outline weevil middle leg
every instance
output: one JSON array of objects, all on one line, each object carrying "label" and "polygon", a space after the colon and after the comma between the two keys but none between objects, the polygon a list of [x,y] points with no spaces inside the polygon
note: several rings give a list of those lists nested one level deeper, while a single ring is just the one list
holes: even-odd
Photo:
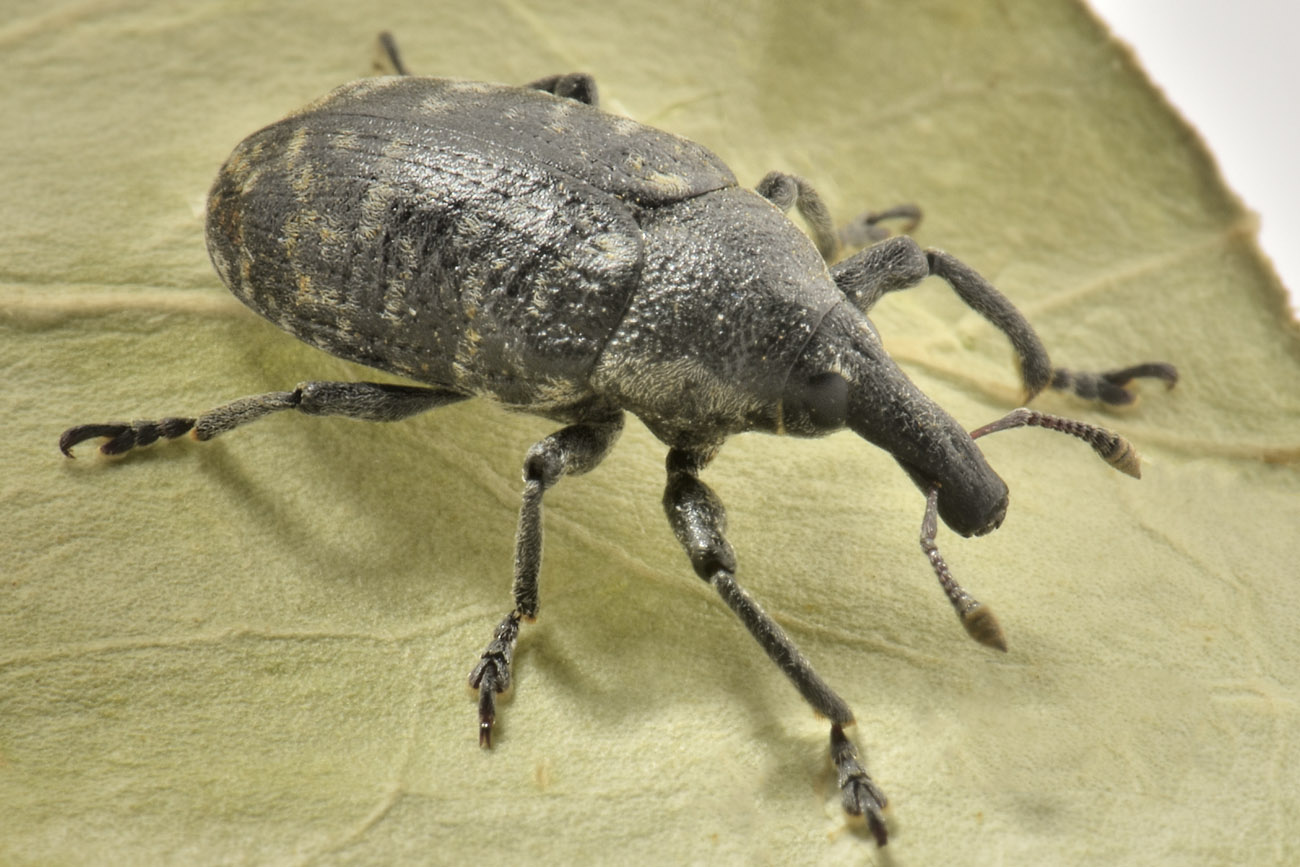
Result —
[{"label": "weevil middle leg", "polygon": [[623,429],[624,417],[620,411],[605,419],[570,425],[536,443],[528,452],[523,470],[525,484],[519,517],[515,546],[513,593],[515,606],[497,626],[490,641],[469,676],[470,687],[478,691],[480,746],[489,747],[496,716],[495,697],[510,687],[513,655],[521,621],[535,619],[539,606],[538,580],[542,555],[542,501],[544,493],[563,476],[583,474],[596,467],[610,451]]}]

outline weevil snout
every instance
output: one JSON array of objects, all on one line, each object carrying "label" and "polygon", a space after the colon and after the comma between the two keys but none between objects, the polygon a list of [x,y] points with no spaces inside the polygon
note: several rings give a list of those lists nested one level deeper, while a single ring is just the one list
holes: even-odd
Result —
[{"label": "weevil snout", "polygon": [[939,514],[949,527],[965,536],[975,536],[984,535],[997,529],[1005,518],[1009,502],[1009,492],[1004,482],[993,473],[992,479],[997,485],[990,485],[973,497],[968,496],[964,499],[945,498],[945,489],[940,482],[938,505]]},{"label": "weevil snout", "polygon": [[[860,328],[848,329],[850,349],[843,348],[835,355],[839,372],[833,376],[804,374],[796,378],[803,401],[788,400],[789,405],[819,406],[822,402],[807,395],[830,394],[841,409],[840,416],[854,432],[891,454],[925,494],[938,487],[937,511],[948,527],[965,536],[982,535],[999,528],[1008,508],[1008,487],[987,462],[978,446],[966,430],[911,382],[887,354],[871,330]],[[826,381],[837,381],[843,388],[833,391]],[[804,358],[816,358],[818,346]],[[805,416],[816,417],[816,413],[805,410]]]},{"label": "weevil snout", "polygon": [[952,530],[966,537],[984,535],[997,529],[1005,518],[1009,502],[1009,491],[1004,481],[990,468],[973,440],[966,436],[968,445],[953,450],[947,458],[927,469],[923,469],[894,453],[895,457],[923,492],[938,486],[938,514]]},{"label": "weevil snout", "polygon": [[990,515],[990,519],[984,524],[983,528],[975,531],[973,535],[983,535],[999,528],[1006,515],[1009,502],[1009,497],[1004,484],[1003,487],[1004,492],[995,507],[994,512]]}]

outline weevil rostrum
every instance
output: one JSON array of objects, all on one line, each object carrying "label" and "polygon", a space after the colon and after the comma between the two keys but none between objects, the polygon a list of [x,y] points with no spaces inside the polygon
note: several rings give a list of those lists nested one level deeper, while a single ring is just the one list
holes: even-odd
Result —
[{"label": "weevil rostrum", "polygon": [[[934,545],[936,514],[963,536],[989,533],[1004,520],[1009,492],[974,442],[984,432],[1026,424],[1053,427],[1086,439],[1111,463],[1136,475],[1136,459],[1124,440],[1095,428],[1023,409],[971,436],[911,382],[888,355],[866,314],[883,295],[937,276],[1010,339],[1029,397],[1049,386],[1110,403],[1130,402],[1133,377],[1177,380],[1171,365],[1150,362],[1099,375],[1056,369],[1029,323],[994,287],[955,257],[881,230],[887,220],[920,218],[912,206],[865,215],[837,233],[815,190],[802,178],[773,171],[752,190],[743,188],[720,158],[694,142],[600,110],[595,82],[584,74],[555,75],[522,87],[408,76],[387,41],[396,75],[357,80],[243,140],[226,161],[209,193],[206,227],[209,255],[223,282],[243,303],[296,337],[328,353],[420,383],[302,382],[292,390],[241,398],[195,417],[73,426],[59,440],[64,453],[87,439],[107,437],[100,451],[113,455],[189,432],[202,441],[277,411],[391,422],[472,397],[484,397],[562,425],[527,451],[514,561],[513,604],[472,669],[481,745],[491,746],[497,694],[507,688],[521,623],[538,615],[543,496],[561,477],[592,471],[613,446],[630,411],[668,447],[664,512],[698,576],[712,586],[830,729],[830,753],[847,813],[863,816],[878,845],[886,844],[885,797],[870,778],[845,730],[854,714],[739,583],[721,501],[699,477],[728,437],[747,431],[815,438],[846,428],[890,453],[928,497],[921,543],[967,631],[986,646],[1006,649],[997,621],[953,580]],[[805,218],[807,235],[785,216],[792,206]],[[834,265],[840,248],[872,244]]]}]

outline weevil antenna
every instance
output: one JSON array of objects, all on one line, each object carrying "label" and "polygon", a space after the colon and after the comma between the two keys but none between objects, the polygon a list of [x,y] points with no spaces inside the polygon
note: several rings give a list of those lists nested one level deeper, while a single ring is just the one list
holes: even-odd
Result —
[{"label": "weevil antenna", "polygon": [[[938,500],[940,486],[936,484],[928,488],[926,507],[921,527],[920,543],[944,592],[969,635],[981,644],[1003,651],[1007,650],[1005,636],[991,610],[968,593],[955,579],[936,545]],[[1044,428],[1073,436],[1087,442],[1102,459],[1120,471],[1135,478],[1140,478],[1140,458],[1130,442],[1120,435],[1098,426],[1021,407],[1003,417],[970,432],[972,440],[997,432],[1028,426]]]},{"label": "weevil antenna", "polygon": [[997,620],[990,609],[972,596],[955,581],[936,544],[938,501],[939,488],[936,484],[928,490],[926,508],[921,528],[920,544],[927,556],[945,594],[951,603],[959,619],[969,635],[982,645],[1006,652],[1007,648],[1005,637]]},{"label": "weevil antenna", "polygon": [[991,433],[1027,426],[1040,427],[1070,435],[1087,442],[1102,459],[1118,470],[1135,478],[1141,478],[1140,457],[1129,441],[1112,431],[1080,421],[1040,412],[1022,406],[1003,417],[971,432],[971,439],[977,439]]}]

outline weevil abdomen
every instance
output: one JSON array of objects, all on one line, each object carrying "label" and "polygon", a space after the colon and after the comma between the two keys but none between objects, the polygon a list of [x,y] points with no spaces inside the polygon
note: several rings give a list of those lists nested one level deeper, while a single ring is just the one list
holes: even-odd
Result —
[{"label": "weevil abdomen", "polygon": [[476,83],[402,77],[355,82],[243,141],[229,158],[210,192],[207,227],[209,252],[223,281],[246,304],[290,333],[339,357],[422,381],[546,413],[590,400],[589,374],[639,284],[644,245],[635,211],[735,183],[729,172],[709,152],[683,139],[538,91]]}]

